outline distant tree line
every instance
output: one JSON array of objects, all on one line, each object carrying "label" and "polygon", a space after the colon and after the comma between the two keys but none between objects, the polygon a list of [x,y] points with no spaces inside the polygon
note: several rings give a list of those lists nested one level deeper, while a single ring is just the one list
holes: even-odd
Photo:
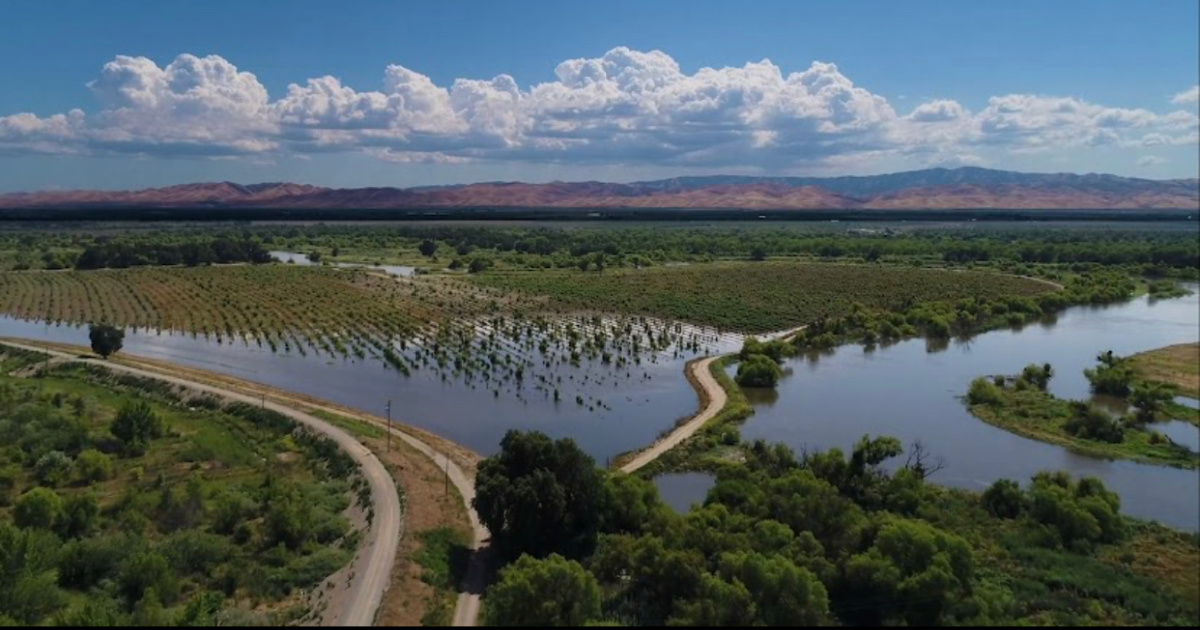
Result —
[{"label": "distant tree line", "polygon": [[272,258],[261,242],[248,238],[238,239],[221,237],[209,240],[186,241],[177,243],[155,241],[136,243],[125,241],[109,241],[96,243],[85,248],[76,260],[74,269],[85,270],[105,268],[123,268],[154,265],[163,266],[185,265],[191,267],[210,264],[249,263],[257,264],[270,262]]}]

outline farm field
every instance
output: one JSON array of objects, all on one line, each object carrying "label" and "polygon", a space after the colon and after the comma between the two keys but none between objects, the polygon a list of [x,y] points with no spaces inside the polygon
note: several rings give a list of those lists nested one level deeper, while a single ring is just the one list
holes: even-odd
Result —
[{"label": "farm field", "polygon": [[648,315],[745,332],[761,332],[784,329],[820,318],[848,314],[856,303],[870,309],[899,309],[919,302],[1037,295],[1054,289],[1049,283],[995,274],[870,265],[784,263],[766,262],[613,270],[600,273],[575,271],[491,273],[471,277],[480,286],[515,290],[531,295],[552,297],[548,306],[562,310],[585,309]]}]

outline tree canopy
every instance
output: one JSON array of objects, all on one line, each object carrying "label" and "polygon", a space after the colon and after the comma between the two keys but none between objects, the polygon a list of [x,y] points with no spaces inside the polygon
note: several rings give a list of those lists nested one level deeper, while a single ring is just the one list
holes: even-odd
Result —
[{"label": "tree canopy", "polygon": [[554,441],[542,433],[511,431],[502,439],[500,452],[480,464],[477,476],[477,493],[473,503],[482,521],[502,548],[515,557],[524,552],[539,558],[558,552],[568,557],[577,557],[590,551],[599,530],[605,495],[601,474],[592,458],[584,453],[569,439]]}]

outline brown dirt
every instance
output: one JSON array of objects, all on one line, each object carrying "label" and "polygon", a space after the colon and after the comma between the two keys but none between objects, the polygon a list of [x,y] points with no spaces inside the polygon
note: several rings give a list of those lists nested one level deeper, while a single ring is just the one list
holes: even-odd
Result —
[{"label": "brown dirt", "polygon": [[360,441],[367,445],[392,472],[397,484],[404,489],[407,501],[407,511],[405,515],[405,529],[397,555],[390,584],[377,615],[376,626],[420,626],[428,605],[436,595],[435,590],[421,579],[422,568],[413,558],[421,549],[420,533],[443,527],[451,527],[462,532],[464,539],[470,539],[470,526],[457,491],[451,486],[447,494],[443,470],[439,470],[430,459],[398,439],[393,439],[388,452],[385,438],[369,438],[359,435]]}]

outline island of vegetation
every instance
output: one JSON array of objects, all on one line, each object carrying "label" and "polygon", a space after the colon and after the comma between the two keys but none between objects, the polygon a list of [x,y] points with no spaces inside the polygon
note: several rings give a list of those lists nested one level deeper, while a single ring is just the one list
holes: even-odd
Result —
[{"label": "island of vegetation", "polygon": [[1046,391],[1054,372],[1051,365],[1029,365],[1017,376],[979,377],[972,382],[966,398],[972,414],[986,422],[1022,436],[1064,446],[1075,452],[1103,458],[1122,459],[1187,468],[1200,467],[1200,455],[1178,444],[1153,429],[1153,423],[1164,418],[1164,412],[1172,397],[1171,389],[1155,383],[1134,380],[1128,360],[1108,352],[1098,356],[1099,366],[1085,371],[1094,392],[1127,399],[1134,411],[1119,417],[1091,402],[1063,400]]}]

